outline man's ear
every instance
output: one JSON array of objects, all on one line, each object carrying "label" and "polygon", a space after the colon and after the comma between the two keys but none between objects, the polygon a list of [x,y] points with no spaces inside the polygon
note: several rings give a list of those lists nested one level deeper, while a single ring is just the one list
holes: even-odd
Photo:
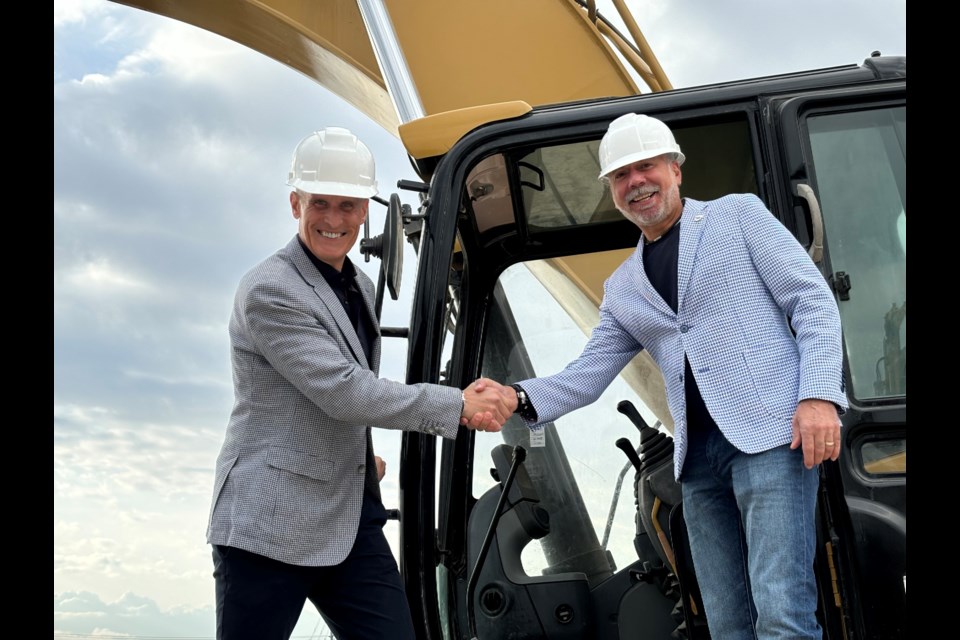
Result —
[{"label": "man's ear", "polygon": [[362,209],[362,217],[360,221],[361,224],[365,222],[368,214],[369,200],[364,200],[361,207]]},{"label": "man's ear", "polygon": [[296,191],[291,191],[289,197],[290,202],[294,219],[300,219],[300,214],[299,197]]}]

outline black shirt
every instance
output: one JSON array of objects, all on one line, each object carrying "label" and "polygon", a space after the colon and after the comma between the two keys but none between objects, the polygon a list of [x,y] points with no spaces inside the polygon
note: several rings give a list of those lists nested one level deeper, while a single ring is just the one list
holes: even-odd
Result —
[{"label": "black shirt", "polygon": [[[648,243],[644,238],[643,262],[645,271],[651,283],[663,299],[676,314],[678,307],[678,262],[680,231],[679,233],[680,219],[677,223],[656,240]],[[687,410],[687,435],[710,427],[717,428],[706,406],[691,370],[689,361],[685,358],[684,380]]]},{"label": "black shirt", "polygon": [[359,286],[356,281],[356,270],[349,258],[345,257],[342,269],[338,271],[332,266],[315,257],[298,236],[298,240],[304,251],[337,296],[346,312],[358,336],[368,363],[372,366],[371,358],[373,341],[377,333],[367,312]]}]

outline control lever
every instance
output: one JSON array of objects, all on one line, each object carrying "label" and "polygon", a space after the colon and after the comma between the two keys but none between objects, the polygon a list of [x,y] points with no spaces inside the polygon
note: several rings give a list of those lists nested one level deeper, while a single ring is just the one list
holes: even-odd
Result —
[{"label": "control lever", "polygon": [[649,426],[632,403],[628,400],[623,400],[617,404],[617,410],[628,417],[642,434],[644,428],[649,428]]},{"label": "control lever", "polygon": [[483,540],[477,559],[468,581],[466,597],[467,597],[467,609],[469,628],[472,640],[477,640],[476,619],[474,605],[474,592],[479,578],[479,574],[485,560],[494,536],[513,482],[518,470],[525,459],[526,451],[521,445],[514,446],[511,466],[502,487],[500,496],[495,509],[493,518]]},{"label": "control lever", "polygon": [[[656,428],[649,426],[630,401],[624,400],[617,404],[617,410],[628,417],[640,432],[640,445],[638,449],[638,458],[642,460],[642,464],[638,469],[639,474],[655,468],[673,455],[673,440]],[[673,484],[672,476],[664,482],[668,484]],[[636,461],[628,454],[632,462],[636,465]],[[671,504],[680,503],[679,498]],[[660,426],[659,420],[656,426]]]},{"label": "control lever", "polygon": [[616,446],[623,451],[638,472],[641,470],[642,464],[641,460],[631,442],[626,438],[621,438],[616,441]]}]

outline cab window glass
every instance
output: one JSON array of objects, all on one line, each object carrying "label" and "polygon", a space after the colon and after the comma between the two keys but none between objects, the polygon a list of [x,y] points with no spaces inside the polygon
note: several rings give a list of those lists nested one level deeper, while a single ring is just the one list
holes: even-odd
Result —
[{"label": "cab window glass", "polygon": [[906,438],[896,438],[864,442],[860,447],[860,454],[863,470],[868,474],[873,476],[906,475]]},{"label": "cab window glass", "polygon": [[[646,405],[651,379],[660,383],[652,388],[662,388],[662,377],[645,352],[641,352],[594,404],[572,412],[545,427],[545,446],[532,447],[529,428],[516,416],[512,417],[499,435],[480,434],[475,438],[473,492],[476,497],[497,486],[490,473],[492,448],[503,443],[527,448],[526,469],[550,517],[551,531],[545,538],[531,541],[522,551],[523,570],[531,576],[560,571],[581,571],[589,575],[607,575],[635,561],[636,510],[633,487],[634,471],[625,454],[617,446],[617,439],[627,438],[635,450],[639,443],[639,431],[617,408],[619,401],[630,400],[651,426],[659,425],[656,413]],[[500,305],[489,323],[482,374],[509,384],[527,377],[556,373],[579,354],[599,316],[596,308],[562,262],[547,260],[513,265],[502,274],[497,285],[497,298],[511,301]],[[624,259],[621,251],[580,256],[600,265]],[[665,403],[657,409],[667,416]]]},{"label": "cab window glass", "polygon": [[853,396],[862,400],[906,395],[906,107],[899,107],[811,116],[807,121],[815,175],[835,289],[842,318]]},{"label": "cab window glass", "polygon": [[[538,148],[524,155],[518,163],[519,180],[528,228],[533,232],[551,228],[597,223],[621,219],[607,188],[599,181],[598,140]],[[675,139],[688,159],[683,166],[683,195],[702,200],[712,199],[730,193],[758,193],[752,141],[746,113],[726,115],[725,120],[702,125],[673,124]],[[491,161],[474,171],[478,175],[488,171]],[[487,179],[482,184],[497,185],[497,180]],[[491,185],[490,193],[497,194],[497,189]],[[474,187],[471,195],[482,190]]]}]

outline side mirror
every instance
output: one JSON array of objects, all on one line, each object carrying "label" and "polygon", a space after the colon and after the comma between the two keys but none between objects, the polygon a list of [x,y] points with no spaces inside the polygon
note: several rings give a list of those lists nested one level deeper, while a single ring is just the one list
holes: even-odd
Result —
[{"label": "side mirror", "polygon": [[392,194],[388,203],[377,197],[372,198],[387,206],[387,214],[383,234],[369,238],[369,215],[364,228],[364,237],[360,243],[360,250],[368,263],[371,254],[381,259],[381,265],[377,286],[375,308],[377,319],[381,317],[384,287],[389,288],[392,300],[398,300],[402,274],[403,256],[403,207],[397,194]]},{"label": "side mirror", "polygon": [[403,223],[402,206],[398,194],[392,194],[390,197],[382,241],[382,262],[381,269],[385,272],[386,283],[393,300],[398,299],[401,282],[403,261]]}]

